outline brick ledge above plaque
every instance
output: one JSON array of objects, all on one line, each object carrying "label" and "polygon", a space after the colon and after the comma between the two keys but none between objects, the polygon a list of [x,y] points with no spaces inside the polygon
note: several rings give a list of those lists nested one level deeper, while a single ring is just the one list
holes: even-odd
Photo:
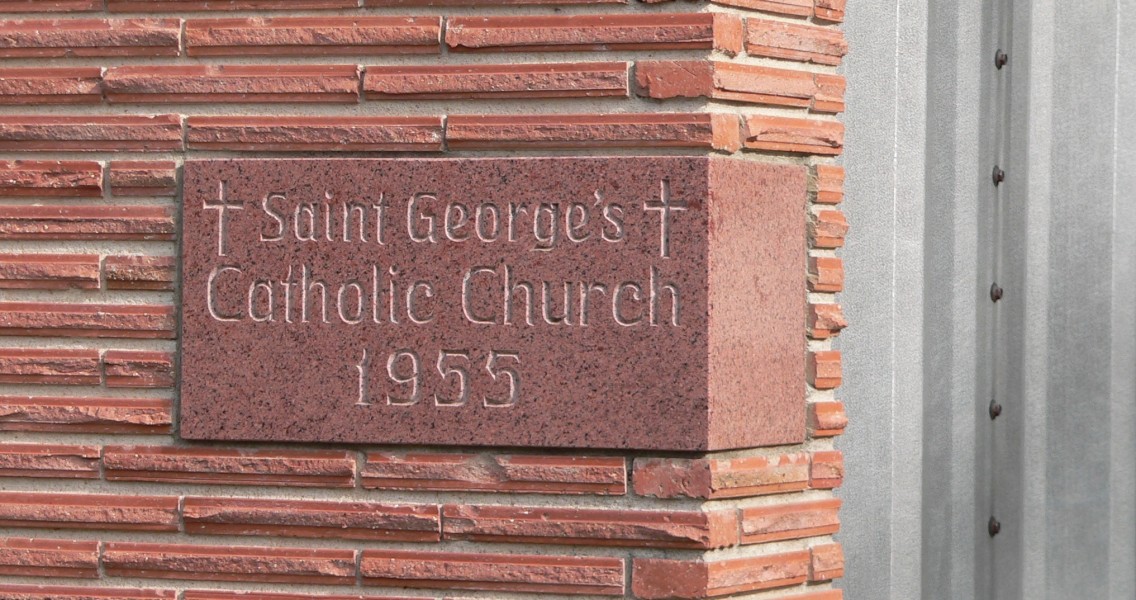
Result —
[{"label": "brick ledge above plaque", "polygon": [[682,450],[713,450],[801,442],[804,438],[806,168],[713,157],[613,157],[609,158],[201,160],[185,165],[182,307],[180,433],[184,438],[210,440]]}]

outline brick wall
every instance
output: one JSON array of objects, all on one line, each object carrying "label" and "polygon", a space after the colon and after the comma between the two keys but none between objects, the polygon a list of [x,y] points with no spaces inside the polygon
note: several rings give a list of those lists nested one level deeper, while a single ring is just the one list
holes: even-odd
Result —
[{"label": "brick wall", "polygon": [[[833,391],[840,383],[840,356],[830,345],[845,323],[834,296],[842,286],[842,169],[831,164],[842,145],[843,78],[834,72],[846,49],[839,27],[845,0],[722,0],[717,3],[589,0],[0,0],[0,497],[0,599],[180,598],[184,600],[323,598],[609,596],[648,599],[726,596],[826,600],[842,597],[828,583],[844,569],[836,533],[842,463],[830,440],[845,428],[844,410]],[[810,174],[810,227],[808,332],[802,332],[810,437],[802,445],[701,455],[388,447],[189,443],[176,437],[177,253],[180,164],[188,157],[684,154],[709,152],[808,167]]]}]

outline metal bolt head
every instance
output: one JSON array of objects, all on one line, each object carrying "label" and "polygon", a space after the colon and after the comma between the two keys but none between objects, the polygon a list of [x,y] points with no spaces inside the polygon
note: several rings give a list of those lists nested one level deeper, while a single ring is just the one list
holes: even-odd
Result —
[{"label": "metal bolt head", "polygon": [[999,185],[1005,181],[1005,171],[999,167],[995,166],[992,173],[992,179],[995,186]]},{"label": "metal bolt head", "polygon": [[991,286],[990,293],[991,301],[998,302],[1003,299],[1004,294],[1004,290],[996,283]]},{"label": "metal bolt head", "polygon": [[991,537],[995,537],[1000,533],[1001,529],[1001,524],[995,517],[991,517],[988,523],[988,532]]},{"label": "metal bolt head", "polygon": [[991,401],[989,408],[989,412],[991,420],[994,420],[1001,416],[1003,409],[1002,405],[995,401]]},{"label": "metal bolt head", "polygon": [[1008,54],[1000,49],[996,51],[995,60],[995,64],[996,68],[1000,70],[1005,67],[1008,62]]}]

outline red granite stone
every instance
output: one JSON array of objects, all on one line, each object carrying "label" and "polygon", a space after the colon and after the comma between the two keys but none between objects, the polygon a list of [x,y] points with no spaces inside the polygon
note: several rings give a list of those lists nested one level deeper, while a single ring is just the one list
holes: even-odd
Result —
[{"label": "red granite stone", "polygon": [[180,431],[187,439],[707,450],[801,442],[805,434],[805,167],[713,157],[297,160],[218,160],[186,162],[185,182]]}]

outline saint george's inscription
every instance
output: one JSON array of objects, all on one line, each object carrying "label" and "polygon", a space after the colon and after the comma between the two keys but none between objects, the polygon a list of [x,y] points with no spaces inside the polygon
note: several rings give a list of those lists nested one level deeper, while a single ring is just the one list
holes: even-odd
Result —
[{"label": "saint george's inscription", "polygon": [[[223,261],[210,271],[206,292],[209,315],[215,321],[302,324],[314,321],[347,325],[371,324],[426,326],[435,321],[437,311],[458,308],[467,323],[480,326],[551,327],[604,325],[603,320],[620,327],[680,326],[681,293],[676,284],[664,281],[656,265],[640,280],[581,281],[523,280],[516,276],[508,263],[469,266],[449,281],[423,273],[406,272],[397,264],[380,264],[382,247],[389,243],[420,244],[516,244],[530,252],[555,252],[563,244],[611,244],[615,253],[619,244],[627,243],[624,223],[628,209],[657,214],[659,259],[669,259],[671,221],[686,206],[671,199],[668,179],[658,182],[658,195],[631,206],[605,201],[602,190],[595,190],[587,200],[567,203],[445,199],[436,192],[415,192],[405,199],[405,214],[394,215],[385,191],[379,191],[378,202],[359,202],[326,190],[316,199],[298,197],[291,200],[287,192],[269,191],[250,201],[230,197],[227,181],[219,181],[216,200],[203,202],[202,209],[215,212],[217,257],[227,257],[230,214],[249,209],[259,225],[255,243],[271,246],[285,243],[354,245],[374,258],[368,269],[345,280],[328,280],[308,264],[288,265],[287,272],[266,276]],[[435,362],[436,374],[423,369],[423,356],[416,349],[400,348],[383,359],[386,380],[375,380],[370,349],[364,349],[356,367],[359,371],[358,406],[371,406],[377,397],[388,406],[410,406],[430,397],[436,406],[463,406],[473,397],[487,407],[512,407],[521,399],[521,354],[507,350],[439,350]],[[502,380],[507,391],[500,395],[471,393],[471,387],[482,378],[471,377],[471,370],[483,367],[492,385]],[[423,394],[426,385],[455,388],[452,394]],[[479,303],[500,307],[487,310],[475,308]],[[406,388],[376,392],[376,387]]]},{"label": "saint george's inscription", "polygon": [[[592,419],[631,419],[632,429],[685,413],[705,421],[707,386],[707,260],[710,230],[705,159],[623,159],[417,160],[206,161],[187,163],[184,208],[182,431],[189,438],[321,441],[620,446],[644,444],[651,431],[633,432],[626,438],[590,431]],[[675,428],[664,422],[646,426],[658,434]]]}]

